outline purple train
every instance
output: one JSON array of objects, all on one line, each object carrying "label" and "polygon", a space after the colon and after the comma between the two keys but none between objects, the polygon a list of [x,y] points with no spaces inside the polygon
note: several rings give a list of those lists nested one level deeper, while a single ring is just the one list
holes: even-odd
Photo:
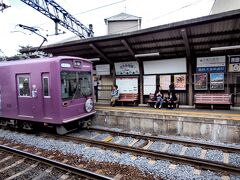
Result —
[{"label": "purple train", "polygon": [[93,92],[92,63],[84,59],[73,57],[62,56],[62,57],[43,58],[5,62],[0,62],[0,124],[5,126],[10,125],[18,128],[31,129],[36,125],[54,126],[58,134],[64,134],[74,127],[80,126],[89,121],[92,115],[96,112],[94,107]]}]

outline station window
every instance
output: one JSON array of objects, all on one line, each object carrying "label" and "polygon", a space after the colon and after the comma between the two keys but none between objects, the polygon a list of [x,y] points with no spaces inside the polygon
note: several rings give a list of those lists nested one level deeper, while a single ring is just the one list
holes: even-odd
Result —
[{"label": "station window", "polygon": [[49,89],[49,78],[47,77],[43,77],[43,91],[44,97],[49,97],[50,96]]},{"label": "station window", "polygon": [[27,76],[18,76],[18,92],[19,96],[30,96],[30,78]]},{"label": "station window", "polygon": [[89,72],[72,72],[65,71],[61,72],[61,85],[62,99],[64,100],[73,99],[77,99],[85,96],[89,96],[92,95],[92,84],[91,73]]}]

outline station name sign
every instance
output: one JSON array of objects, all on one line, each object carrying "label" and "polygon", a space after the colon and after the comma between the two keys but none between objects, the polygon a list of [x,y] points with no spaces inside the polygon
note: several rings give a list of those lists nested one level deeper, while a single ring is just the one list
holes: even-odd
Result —
[{"label": "station name sign", "polygon": [[213,72],[211,73],[225,72],[226,68],[226,60],[225,56],[217,56],[215,57],[203,57],[197,58],[197,65],[196,72],[198,73],[202,73]]}]

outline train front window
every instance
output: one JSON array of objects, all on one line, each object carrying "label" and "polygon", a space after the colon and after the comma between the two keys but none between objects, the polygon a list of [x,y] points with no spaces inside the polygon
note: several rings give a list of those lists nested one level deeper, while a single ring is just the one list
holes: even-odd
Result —
[{"label": "train front window", "polygon": [[74,72],[62,71],[61,74],[61,90],[62,98],[63,100],[76,99],[86,96],[88,96],[92,95],[92,83],[91,76],[90,72]]}]

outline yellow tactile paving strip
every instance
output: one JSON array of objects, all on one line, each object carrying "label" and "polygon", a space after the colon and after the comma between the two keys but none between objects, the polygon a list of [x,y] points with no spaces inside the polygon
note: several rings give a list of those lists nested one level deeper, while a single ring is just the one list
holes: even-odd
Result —
[{"label": "yellow tactile paving strip", "polygon": [[240,121],[240,111],[237,111],[229,113],[221,112],[220,110],[216,112],[210,110],[207,112],[198,112],[185,109],[182,110],[178,109],[169,110],[167,109],[156,109],[147,107],[143,108],[145,107],[114,107],[97,105],[96,108],[98,110],[120,111],[130,112],[149,113],[164,115],[180,116],[195,117],[214,118],[221,120],[235,120]]}]

